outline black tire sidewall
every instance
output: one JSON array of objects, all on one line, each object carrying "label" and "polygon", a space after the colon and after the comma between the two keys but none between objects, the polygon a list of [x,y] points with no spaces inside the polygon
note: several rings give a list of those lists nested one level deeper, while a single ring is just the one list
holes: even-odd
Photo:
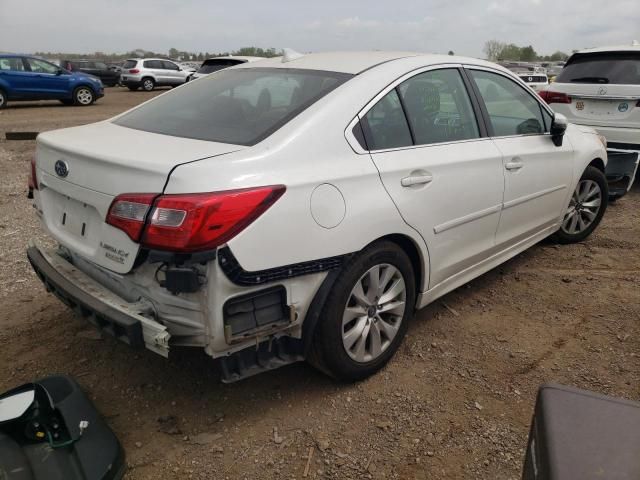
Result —
[{"label": "black tire sidewall", "polygon": [[606,211],[609,200],[608,184],[604,173],[592,166],[588,166],[581,177],[579,181],[586,180],[591,180],[597,183],[601,190],[601,206],[594,220],[590,226],[582,232],[575,234],[570,234],[562,230],[562,226],[555,235],[555,238],[559,243],[564,244],[576,243],[584,240],[597,228],[603,217]]},{"label": "black tire sidewall", "polygon": [[[395,353],[402,341],[414,312],[416,296],[415,279],[413,267],[408,257],[402,249],[393,242],[379,242],[365,249],[355,257],[348,261],[333,287],[326,301],[320,321],[315,333],[314,338],[322,358],[323,367],[334,377],[340,380],[349,381],[364,379],[381,369]],[[344,348],[342,338],[342,321],[344,310],[350,294],[355,284],[365,272],[375,265],[384,263],[393,265],[400,271],[404,278],[406,289],[406,307],[399,330],[390,346],[386,349],[380,357],[368,363],[359,363],[350,358]]]},{"label": "black tire sidewall", "polygon": [[4,90],[0,89],[0,96],[3,100],[1,104],[0,102],[0,109],[6,108],[7,104],[7,96]]}]

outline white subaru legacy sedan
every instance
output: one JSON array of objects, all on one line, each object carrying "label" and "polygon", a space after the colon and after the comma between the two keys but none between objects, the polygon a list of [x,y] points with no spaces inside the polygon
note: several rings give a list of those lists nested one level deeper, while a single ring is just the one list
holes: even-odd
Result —
[{"label": "white subaru legacy sedan", "polygon": [[343,380],[361,379],[379,370],[397,350],[415,311],[553,234],[559,243],[582,241],[597,227],[607,207],[607,185],[603,173],[607,159],[603,141],[591,128],[567,124],[513,73],[491,63],[469,58],[405,53],[317,53],[262,61],[226,69],[158,97],[107,121],[40,134],[31,175],[36,211],[59,247],[47,250],[33,241],[28,250],[29,261],[47,288],[94,325],[137,348],[146,347],[165,356],[176,346],[199,347],[218,360],[223,381],[232,381],[305,358],[326,373]]}]

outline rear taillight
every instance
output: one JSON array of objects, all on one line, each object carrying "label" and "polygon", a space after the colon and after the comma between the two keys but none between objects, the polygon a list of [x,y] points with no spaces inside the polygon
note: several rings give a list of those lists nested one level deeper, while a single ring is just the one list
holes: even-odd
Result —
[{"label": "rear taillight", "polygon": [[153,201],[154,195],[122,195],[117,197],[112,204],[106,222],[123,230],[135,241],[139,241],[144,247],[177,252],[192,252],[213,249],[228,241],[249,225],[275,202],[285,192],[285,187],[280,185],[209,193],[160,195]]},{"label": "rear taillight", "polygon": [[106,223],[122,230],[135,242],[139,241],[149,209],[150,209],[154,199],[159,194],[149,193],[143,193],[141,194],[128,194],[120,195],[114,199],[111,205],[107,216]]},{"label": "rear taillight", "polygon": [[545,90],[543,91],[539,92],[539,96],[548,104],[556,103],[567,104],[571,104],[571,97],[564,93]]},{"label": "rear taillight", "polygon": [[134,74],[136,74],[140,72],[140,70],[138,69],[129,69],[129,73]]},{"label": "rear taillight", "polygon": [[32,158],[30,164],[30,171],[28,181],[28,198],[33,198],[33,190],[38,190],[38,184],[36,170],[36,163],[35,158]]}]

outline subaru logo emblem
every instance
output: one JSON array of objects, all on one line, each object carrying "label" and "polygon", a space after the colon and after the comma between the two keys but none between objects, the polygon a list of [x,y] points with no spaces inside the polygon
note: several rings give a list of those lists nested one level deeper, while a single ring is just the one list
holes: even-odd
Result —
[{"label": "subaru logo emblem", "polygon": [[607,88],[605,87],[600,87],[597,93],[600,95],[605,95],[607,92]]},{"label": "subaru logo emblem", "polygon": [[63,178],[67,176],[69,172],[68,164],[65,161],[61,160],[57,160],[54,167],[55,172],[58,176]]}]

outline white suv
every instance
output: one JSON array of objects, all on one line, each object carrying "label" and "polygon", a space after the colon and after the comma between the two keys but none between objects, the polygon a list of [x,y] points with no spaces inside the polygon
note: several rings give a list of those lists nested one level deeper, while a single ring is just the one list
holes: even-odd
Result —
[{"label": "white suv", "polygon": [[640,150],[640,43],[634,42],[628,45],[587,49],[575,53],[567,60],[566,64],[554,82],[544,91],[540,92],[540,96],[556,111],[564,115],[573,123],[592,127],[606,138],[610,152],[609,176],[614,180],[617,175],[621,176],[623,185],[619,193],[624,193],[631,186],[637,167],[637,154],[628,154],[624,152]]},{"label": "white suv", "polygon": [[553,234],[560,243],[583,241],[597,226],[606,210],[608,188],[603,173],[607,160],[602,140],[592,129],[568,124],[514,74],[494,64],[471,58],[386,52],[307,54],[244,64],[210,75],[153,99],[108,121],[39,134],[32,174],[36,211],[59,247],[51,249],[31,243],[27,257],[47,288],[100,328],[133,345],[167,355],[173,346],[196,346],[220,361],[225,382],[304,359],[340,379],[361,379],[383,367],[399,346],[415,311]]},{"label": "white suv", "polygon": [[137,90],[139,87],[146,91],[151,91],[157,86],[177,86],[186,83],[193,72],[182,67],[173,61],[162,59],[144,58],[146,59],[129,59],[125,61],[123,65],[120,79],[122,84],[126,86],[131,90]]}]

